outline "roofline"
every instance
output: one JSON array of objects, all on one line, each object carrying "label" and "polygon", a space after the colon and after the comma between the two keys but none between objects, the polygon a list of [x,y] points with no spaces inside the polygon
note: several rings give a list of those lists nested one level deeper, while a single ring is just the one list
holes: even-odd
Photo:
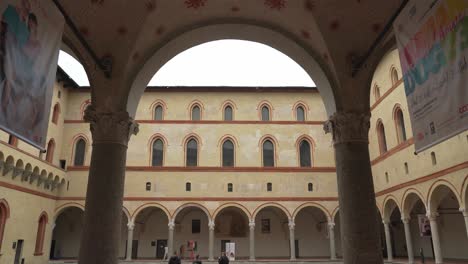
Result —
[{"label": "roofline", "polygon": [[[260,86],[148,86],[145,90],[145,92],[219,92],[230,92],[228,93],[238,92],[242,93],[249,92],[276,92],[280,93],[289,92],[303,92],[318,93],[318,89],[315,87],[293,86],[266,87]],[[90,92],[90,86],[79,86],[71,91],[80,92]]]}]

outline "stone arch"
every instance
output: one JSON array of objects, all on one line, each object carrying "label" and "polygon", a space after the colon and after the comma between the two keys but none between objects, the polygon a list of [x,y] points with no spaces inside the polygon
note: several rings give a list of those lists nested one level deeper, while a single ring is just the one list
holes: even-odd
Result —
[{"label": "stone arch", "polygon": [[15,163],[15,161],[13,157],[14,156],[8,155],[4,163],[3,168],[2,175],[4,176],[14,169]]},{"label": "stone arch", "polygon": [[83,102],[82,103],[80,107],[80,118],[83,119],[84,117],[84,113],[86,109],[90,104],[91,106],[91,99],[88,99]]},{"label": "stone arch", "polygon": [[401,210],[398,205],[397,199],[392,195],[388,195],[384,200],[382,208],[383,208],[382,212],[382,219],[385,220],[389,220],[394,210],[397,209],[401,212]]},{"label": "stone arch", "polygon": [[83,211],[84,213],[85,209],[84,205],[75,202],[71,202],[62,205],[56,208],[54,214],[54,222],[55,222],[57,218],[61,213],[70,208],[77,208]]},{"label": "stone arch", "polygon": [[274,202],[269,202],[271,203],[266,203],[262,204],[256,208],[252,214],[252,219],[255,219],[258,213],[263,209],[268,207],[272,207],[277,208],[283,212],[287,217],[289,219],[291,219],[291,214],[286,207],[278,203]]},{"label": "stone arch", "polygon": [[226,203],[222,205],[221,205],[214,211],[212,219],[215,220],[218,215],[226,208],[233,207],[238,209],[242,211],[247,217],[249,221],[252,221],[252,215],[248,209],[246,207],[239,203],[232,202],[230,203]]},{"label": "stone arch", "polygon": [[85,214],[83,205],[73,202],[72,202],[61,205],[63,206],[56,208],[54,215],[54,227],[52,233],[52,239],[56,241],[55,246],[51,251],[50,254],[51,259],[74,259],[78,257],[78,255],[83,228],[84,214]]},{"label": "stone arch", "polygon": [[449,182],[445,180],[438,180],[432,184],[428,192],[427,196],[427,200],[426,202],[428,211],[433,212],[437,212],[437,209],[440,203],[444,198],[447,195],[451,192],[455,197],[459,207],[460,207],[462,203],[459,194],[454,186]]},{"label": "stone arch", "polygon": [[48,216],[47,214],[44,210],[40,215],[38,219],[38,226],[35,246],[34,255],[42,255],[43,253],[43,248],[45,236],[46,228],[48,221]]},{"label": "stone arch", "polygon": [[171,220],[171,214],[167,208],[159,203],[152,202],[150,203],[146,203],[140,206],[136,209],[133,212],[129,218],[130,219],[133,221],[134,221],[139,213],[145,209],[150,207],[154,207],[160,209],[164,212],[167,217],[168,220]]},{"label": "stone arch", "polygon": [[260,26],[260,22],[244,21],[239,20],[235,22],[229,21],[223,22],[218,20],[216,21],[208,21],[195,27],[185,28],[173,35],[174,37],[163,43],[159,46],[154,47],[154,52],[139,69],[135,70],[135,76],[129,94],[129,99],[127,103],[127,110],[131,116],[135,115],[138,101],[147,85],[154,74],[168,61],[176,55],[187,49],[200,44],[211,41],[225,39],[235,39],[255,41],[272,47],[284,53],[301,65],[304,69],[313,79],[319,89],[329,116],[333,114],[336,110],[334,92],[335,80],[331,71],[318,52],[308,47],[304,41],[293,34],[280,28],[264,23]]},{"label": "stone arch", "polygon": [[463,204],[463,208],[466,210],[468,210],[468,175],[466,175],[461,188],[461,195]]},{"label": "stone arch", "polygon": [[199,209],[203,211],[206,215],[208,218],[208,220],[212,220],[213,219],[211,214],[209,210],[204,206],[198,203],[186,203],[184,204],[179,206],[174,212],[171,217],[173,221],[174,220],[175,220],[178,214],[185,209],[190,207],[194,207]]},{"label": "stone arch", "polygon": [[412,188],[407,190],[406,190],[403,196],[401,201],[402,201],[400,208],[402,209],[401,212],[402,217],[408,218],[409,217],[412,210],[417,201],[420,200],[422,203],[425,209],[427,210],[427,205],[425,202],[424,196],[417,190]]},{"label": "stone arch", "polygon": [[304,209],[310,207],[316,208],[322,212],[323,212],[327,219],[328,220],[330,220],[332,218],[332,214],[322,205],[318,203],[312,202],[308,202],[301,205],[295,209],[292,215],[292,219],[294,222],[294,220],[299,213]]}]

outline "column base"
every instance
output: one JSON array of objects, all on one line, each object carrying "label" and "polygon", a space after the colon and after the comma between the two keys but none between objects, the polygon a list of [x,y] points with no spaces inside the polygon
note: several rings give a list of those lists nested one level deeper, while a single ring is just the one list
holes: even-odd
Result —
[{"label": "column base", "polygon": [[216,259],[212,258],[208,258],[208,261],[214,261]]},{"label": "column base", "polygon": [[255,258],[249,258],[249,261],[255,261]]}]

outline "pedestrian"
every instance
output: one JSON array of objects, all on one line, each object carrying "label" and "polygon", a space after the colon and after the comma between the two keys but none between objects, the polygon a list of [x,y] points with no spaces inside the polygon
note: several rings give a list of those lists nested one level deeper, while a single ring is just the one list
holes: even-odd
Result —
[{"label": "pedestrian", "polygon": [[222,252],[221,257],[218,259],[218,263],[221,264],[229,264],[229,260],[225,253],[226,252]]},{"label": "pedestrian", "polygon": [[199,255],[197,254],[194,261],[193,260],[192,264],[202,264],[202,262],[199,258]]},{"label": "pedestrian", "polygon": [[171,256],[168,262],[168,264],[181,264],[181,261],[178,255],[177,254],[176,250],[173,254],[173,256]]}]

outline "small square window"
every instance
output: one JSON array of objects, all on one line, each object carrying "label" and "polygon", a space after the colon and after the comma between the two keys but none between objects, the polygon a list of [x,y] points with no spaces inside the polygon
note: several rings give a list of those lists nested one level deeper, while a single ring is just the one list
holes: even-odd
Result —
[{"label": "small square window", "polygon": [[272,190],[272,183],[267,183],[267,192],[271,192]]},{"label": "small square window", "polygon": [[191,191],[191,184],[192,183],[188,182],[186,184],[186,191],[189,192]]},{"label": "small square window", "polygon": [[192,219],[192,234],[199,233],[201,232],[201,224],[200,219]]},{"label": "small square window", "polygon": [[151,184],[152,183],[148,182],[146,184],[146,191],[151,191]]},{"label": "small square window", "polygon": [[233,192],[233,184],[232,183],[228,183],[228,184],[227,188],[228,192]]}]

